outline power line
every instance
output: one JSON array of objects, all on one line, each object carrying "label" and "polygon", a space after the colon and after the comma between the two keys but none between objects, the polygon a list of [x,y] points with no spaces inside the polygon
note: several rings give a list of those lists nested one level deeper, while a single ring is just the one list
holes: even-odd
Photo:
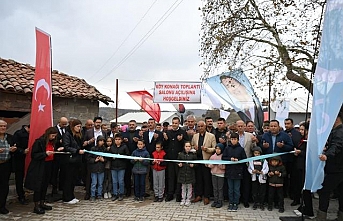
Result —
[{"label": "power line", "polygon": [[123,41],[118,47],[115,52],[111,55],[101,67],[87,80],[89,80],[91,79],[98,74],[100,70],[102,70],[109,61],[116,55],[119,50],[126,42],[138,26],[143,20],[145,17],[149,12],[153,6],[157,1],[158,0],[155,0],[150,6],[148,9],[144,14],[139,21],[130,32]]},{"label": "power line", "polygon": [[122,60],[117,63],[112,70],[107,73],[109,74],[107,74],[101,78],[96,82],[94,83],[97,83],[101,81],[107,77],[112,73],[116,71],[122,64],[136,52],[139,48],[162,24],[173,12],[181,3],[184,0],[181,0],[174,8],[174,5],[180,0],[176,0],[168,9],[153,26],[140,40],[125,56]]}]

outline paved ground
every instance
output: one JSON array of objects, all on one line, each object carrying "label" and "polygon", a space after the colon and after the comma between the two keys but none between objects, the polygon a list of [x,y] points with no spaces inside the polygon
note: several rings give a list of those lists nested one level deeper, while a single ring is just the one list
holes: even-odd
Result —
[{"label": "paved ground", "polygon": [[[125,198],[122,202],[107,200],[92,202],[83,200],[83,187],[76,187],[76,197],[82,200],[78,204],[72,205],[63,204],[62,202],[56,202],[52,204],[54,210],[45,212],[47,213],[43,215],[37,215],[31,212],[33,211],[32,194],[29,198],[31,202],[28,206],[23,206],[18,203],[13,195],[9,198],[7,207],[11,212],[7,215],[0,215],[0,220],[16,220],[20,221],[51,220],[82,221],[93,220],[142,220],[177,220],[181,221],[188,220],[213,220],[217,221],[232,220],[261,220],[265,221],[274,220],[279,220],[279,216],[295,216],[293,212],[296,207],[289,206],[291,201],[288,199],[285,200],[285,213],[281,214],[275,209],[271,211],[252,210],[251,208],[245,208],[240,204],[238,212],[227,212],[227,201],[224,207],[217,209],[211,208],[210,205],[205,206],[201,203],[192,204],[190,207],[183,207],[174,201],[170,202],[154,203],[151,199],[147,199],[143,202],[136,202],[131,198]],[[338,208],[338,202],[333,199],[330,203],[330,218],[335,218],[335,214],[334,210]],[[318,200],[314,199],[315,208],[317,208]]]}]

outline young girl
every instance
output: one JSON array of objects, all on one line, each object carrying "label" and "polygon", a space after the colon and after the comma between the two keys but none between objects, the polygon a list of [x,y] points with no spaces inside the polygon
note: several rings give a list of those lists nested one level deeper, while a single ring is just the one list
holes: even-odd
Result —
[{"label": "young girl", "polygon": [[[111,161],[111,171],[113,183],[113,194],[112,201],[118,200],[121,201],[123,200],[124,188],[124,182],[125,170],[127,165],[127,161],[125,159],[117,158],[113,158]],[[122,144],[123,140],[123,139],[122,135],[118,133],[114,136],[114,140],[115,144],[111,147],[109,152],[113,154],[125,155],[129,155],[129,151],[128,147],[124,144]]]},{"label": "young girl", "polygon": [[[191,204],[192,190],[193,192],[192,184],[195,183],[195,173],[194,166],[196,165],[189,163],[178,163],[179,168],[178,177],[178,183],[182,183],[182,193],[181,191],[182,199],[180,205],[183,206],[183,205],[188,206]],[[184,151],[179,153],[178,156],[178,160],[183,160],[187,161],[196,160],[197,156],[192,152],[191,151],[191,143],[189,142],[185,142],[184,147]]]},{"label": "young girl", "polygon": [[[143,159],[135,159],[130,161],[132,162],[130,163],[134,164],[132,171],[134,178],[135,200],[138,201],[142,202],[145,194],[145,179],[148,171],[149,165],[149,160]],[[133,151],[132,156],[137,157],[145,158],[149,158],[150,156],[148,151],[146,150],[144,141],[143,139],[139,139],[137,143],[137,149]]]},{"label": "young girl", "polygon": [[[221,164],[209,164],[208,167],[211,168],[212,179],[213,189],[214,201],[211,205],[211,207],[221,208],[223,205],[223,192],[225,169],[225,165]],[[216,146],[215,153],[210,158],[210,160],[222,160],[222,151],[223,153],[225,147],[222,143],[218,143]]]},{"label": "young girl", "polygon": [[[263,202],[265,197],[266,187],[267,174],[269,170],[268,164],[267,160],[263,159],[264,160],[254,160],[249,162],[248,170],[251,175],[252,179],[252,195],[254,202],[253,209],[256,210],[259,206],[264,211],[264,207]],[[262,152],[261,148],[257,146],[252,149],[254,157],[255,156],[260,156]]]},{"label": "young girl", "polygon": [[[105,161],[104,157],[97,155],[91,154],[90,153],[88,157],[89,169],[91,173],[91,196],[90,200],[95,202],[95,198],[96,186],[98,186],[97,192],[99,201],[100,200],[102,200],[102,190],[104,177],[105,165]],[[105,142],[105,138],[101,135],[97,137],[96,146],[92,147],[90,151],[99,152],[105,152],[106,150],[105,145],[104,147]]]},{"label": "young girl", "polygon": [[[106,161],[105,166],[104,180],[103,189],[104,197],[105,199],[112,198],[112,185],[113,187],[112,181],[111,168],[110,170],[111,165],[111,161],[109,158],[105,158]],[[109,152],[113,144],[113,138],[109,137],[108,137],[105,144],[106,148],[106,151]]]}]

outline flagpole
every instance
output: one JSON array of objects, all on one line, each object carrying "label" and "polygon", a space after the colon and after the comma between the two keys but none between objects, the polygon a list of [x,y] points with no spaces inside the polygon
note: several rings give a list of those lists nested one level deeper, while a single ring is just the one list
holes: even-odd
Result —
[{"label": "flagpole", "polygon": [[115,121],[117,125],[118,121],[117,122],[118,115],[118,90],[119,92],[118,88],[119,82],[118,84],[118,79],[116,79],[116,108],[115,117],[116,121]]}]

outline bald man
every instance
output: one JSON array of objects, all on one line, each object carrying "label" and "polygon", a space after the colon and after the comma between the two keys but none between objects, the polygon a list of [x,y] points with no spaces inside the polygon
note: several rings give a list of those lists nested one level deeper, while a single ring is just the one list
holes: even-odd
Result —
[{"label": "bald man", "polygon": [[[53,165],[53,170],[51,179],[52,189],[52,195],[56,195],[58,192],[58,188],[61,192],[62,190],[64,179],[64,171],[65,171],[63,166],[68,160],[69,155],[58,155],[58,154],[54,156]],[[55,127],[58,131],[59,132],[56,139],[55,149],[56,151],[59,147],[63,147],[62,140],[62,135],[66,132],[68,125],[68,119],[65,117],[61,117],[58,123]]]}]

